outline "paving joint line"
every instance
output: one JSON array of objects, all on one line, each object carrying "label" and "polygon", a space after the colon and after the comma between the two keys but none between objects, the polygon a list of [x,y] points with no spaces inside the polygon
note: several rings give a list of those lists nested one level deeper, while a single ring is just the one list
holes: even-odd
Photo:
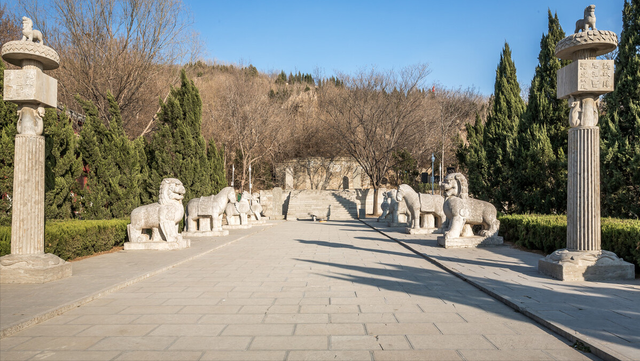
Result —
[{"label": "paving joint line", "polygon": [[26,320],[16,322],[0,330],[0,339],[8,337],[33,326],[58,316],[92,301],[127,287],[136,283],[193,260],[219,249],[275,226],[277,224],[273,224],[268,227],[257,229],[256,231],[220,245],[216,247],[182,260],[175,263],[147,273],[108,287],[89,295],[53,308],[47,311],[42,312]]},{"label": "paving joint line", "polygon": [[358,220],[362,223],[386,237],[394,241],[403,247],[426,260],[445,271],[457,277],[482,291],[490,296],[531,319],[537,323],[550,330],[574,344],[579,342],[590,348],[592,354],[606,361],[632,361],[632,360],[605,346],[598,341],[570,328],[553,321],[546,320],[541,316],[525,307],[521,307],[515,303],[470,279],[458,271],[453,270],[437,260],[413,248],[409,245],[391,236],[362,220]]}]

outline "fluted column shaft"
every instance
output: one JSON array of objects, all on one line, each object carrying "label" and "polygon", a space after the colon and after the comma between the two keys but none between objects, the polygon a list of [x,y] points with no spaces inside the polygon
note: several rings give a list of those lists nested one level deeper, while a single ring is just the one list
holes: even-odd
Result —
[{"label": "fluted column shaft", "polygon": [[596,251],[601,249],[600,189],[599,130],[598,126],[586,127],[574,127],[569,130],[568,145],[569,150],[568,159],[568,177],[567,230],[567,249],[578,251]]},{"label": "fluted column shaft", "polygon": [[44,136],[24,134],[17,134],[15,140],[15,152],[12,212],[11,254],[29,255],[34,254],[44,254],[44,203],[45,141]]}]

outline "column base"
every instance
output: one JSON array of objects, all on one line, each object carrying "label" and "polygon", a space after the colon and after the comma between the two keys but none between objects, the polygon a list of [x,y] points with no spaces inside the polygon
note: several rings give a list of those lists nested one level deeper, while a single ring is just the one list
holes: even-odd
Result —
[{"label": "column base", "polygon": [[565,249],[561,249],[552,253],[538,262],[538,271],[541,273],[563,281],[601,281],[631,279],[635,279],[635,266],[618,257],[615,253],[607,251],[572,251]]},{"label": "column base", "polygon": [[411,228],[407,227],[409,228],[405,228],[405,233],[410,234],[427,234],[442,233],[442,231],[438,228]]},{"label": "column base", "polygon": [[124,250],[177,250],[191,247],[190,246],[190,240],[181,238],[176,242],[157,241],[139,242],[124,242]]},{"label": "column base", "polygon": [[217,231],[206,231],[182,232],[182,236],[187,238],[204,237],[213,237],[226,236],[230,233],[229,232],[228,230],[221,230]]},{"label": "column base", "polygon": [[11,254],[0,257],[0,284],[25,284],[44,283],[70,277],[72,274],[72,264],[53,254],[40,254],[28,255]]},{"label": "column base", "polygon": [[503,237],[499,236],[493,236],[489,237],[477,236],[450,238],[447,239],[445,236],[440,236],[436,238],[439,245],[445,248],[471,248],[487,246],[495,246],[503,244]]}]

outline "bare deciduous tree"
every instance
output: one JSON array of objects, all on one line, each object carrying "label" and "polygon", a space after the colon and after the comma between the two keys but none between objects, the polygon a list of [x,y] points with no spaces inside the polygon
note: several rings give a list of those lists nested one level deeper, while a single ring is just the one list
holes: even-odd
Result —
[{"label": "bare deciduous tree", "polygon": [[226,149],[232,151],[237,150],[242,163],[239,176],[240,180],[240,189],[244,190],[248,180],[248,170],[249,166],[271,154],[275,146],[281,143],[278,138],[282,134],[279,107],[274,106],[268,97],[269,79],[250,74],[246,69],[233,72],[226,77],[225,91],[219,94],[218,103],[214,112],[214,116],[224,139]]},{"label": "bare deciduous tree", "polygon": [[53,0],[44,8],[32,0],[21,0],[25,9],[45,35],[45,41],[61,54],[61,66],[57,75],[60,81],[60,101],[70,107],[74,106],[73,97],[77,94],[94,102],[106,120],[108,112],[107,90],[113,94],[121,109],[125,126],[139,118],[145,111],[144,117],[150,117],[157,107],[157,100],[162,92],[154,80],[178,69],[173,65],[184,57],[190,23],[189,13],[180,0],[101,0],[95,1],[73,0]]},{"label": "bare deciduous tree", "polygon": [[9,41],[19,40],[21,37],[21,33],[20,22],[18,18],[7,9],[7,3],[0,4],[0,44],[4,44]]},{"label": "bare deciduous tree", "polygon": [[361,71],[352,76],[344,75],[339,76],[345,87],[338,87],[330,85],[323,86],[319,96],[320,116],[331,128],[335,135],[335,144],[342,148],[344,152],[355,159],[369,177],[374,190],[374,204],[377,204],[377,191],[383,178],[393,166],[393,153],[420,142],[423,119],[424,94],[422,90],[423,84],[430,71],[426,63],[404,68],[397,73],[393,71],[380,72],[374,69]]},{"label": "bare deciduous tree", "polygon": [[473,119],[475,113],[479,110],[482,99],[475,88],[459,88],[455,89],[435,88],[435,102],[439,115],[438,123],[440,132],[441,158],[440,156],[441,172],[446,173],[447,165],[445,155],[445,149],[450,149],[453,147],[454,135],[458,133],[465,123]]}]

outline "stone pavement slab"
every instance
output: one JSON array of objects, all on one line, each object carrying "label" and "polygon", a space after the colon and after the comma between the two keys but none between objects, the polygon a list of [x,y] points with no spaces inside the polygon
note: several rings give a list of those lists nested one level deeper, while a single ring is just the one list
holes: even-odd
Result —
[{"label": "stone pavement slab", "polygon": [[[72,263],[74,276],[62,280],[41,284],[0,284],[0,338],[61,314],[116,290],[132,285],[141,280],[212,251],[254,233],[264,231],[264,227],[235,231],[227,237],[195,238],[191,240],[191,247],[183,250],[165,251],[121,251],[88,258]],[[202,292],[184,293],[185,285],[170,287],[160,285],[153,288],[148,288],[136,293],[134,297],[138,298],[142,296],[162,297],[162,292],[180,292],[183,298],[198,297]],[[144,307],[164,302],[164,299],[149,300],[142,302],[136,300],[135,304]],[[117,307],[123,303],[115,303],[110,306]],[[113,312],[111,308],[104,312]]]},{"label": "stone pavement slab", "polygon": [[[537,266],[540,255],[520,250],[506,245],[480,248],[456,249],[445,249],[437,245],[436,235],[407,235],[402,228],[387,227],[368,218],[365,223],[406,246],[516,310],[565,337],[573,343],[578,341],[591,348],[592,352],[605,359],[640,360],[640,278],[624,281],[590,282],[569,282],[556,280],[538,273]],[[527,338],[512,338],[487,335],[487,339],[498,338],[493,343],[501,349],[507,349],[512,346],[522,348],[539,347],[536,336],[529,334]],[[486,316],[458,312],[460,316],[470,322],[480,322]],[[448,331],[463,332],[465,327],[457,329],[451,324],[440,329],[445,335]],[[461,351],[466,359],[481,359],[467,352]],[[508,326],[513,329],[527,335],[523,326]],[[532,354],[532,358],[539,357]]]},{"label": "stone pavement slab", "polygon": [[358,221],[283,222],[220,248],[109,293],[41,323],[0,339],[0,359],[42,360],[46,359],[83,360],[452,360],[490,359],[595,360],[595,356],[577,351],[566,341],[517,312]]}]

